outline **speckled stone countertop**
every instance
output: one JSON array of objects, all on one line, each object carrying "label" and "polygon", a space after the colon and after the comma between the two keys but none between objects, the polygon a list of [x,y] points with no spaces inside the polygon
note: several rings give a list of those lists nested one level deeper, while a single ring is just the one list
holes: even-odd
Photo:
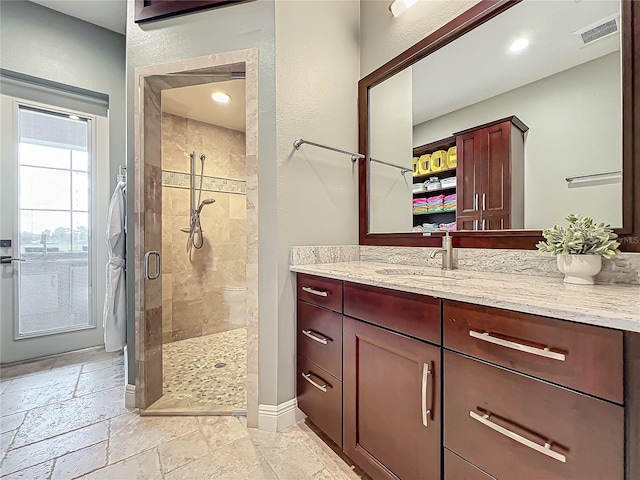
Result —
[{"label": "speckled stone countertop", "polygon": [[364,261],[344,261],[344,262],[297,265],[290,266],[291,271],[414,293],[556,318],[587,324],[636,332],[640,332],[640,285],[601,285],[587,286],[565,285],[560,278],[462,270],[443,271],[437,268]]}]

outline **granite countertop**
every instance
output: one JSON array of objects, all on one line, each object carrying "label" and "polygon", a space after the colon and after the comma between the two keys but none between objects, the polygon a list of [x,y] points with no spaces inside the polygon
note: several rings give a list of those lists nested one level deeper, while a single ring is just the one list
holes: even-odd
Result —
[{"label": "granite countertop", "polygon": [[640,332],[640,286],[624,284],[583,286],[564,284],[560,278],[462,270],[443,271],[437,268],[364,261],[345,261],[345,262],[296,265],[290,267],[291,271],[414,293],[556,318],[587,324],[636,332]]}]

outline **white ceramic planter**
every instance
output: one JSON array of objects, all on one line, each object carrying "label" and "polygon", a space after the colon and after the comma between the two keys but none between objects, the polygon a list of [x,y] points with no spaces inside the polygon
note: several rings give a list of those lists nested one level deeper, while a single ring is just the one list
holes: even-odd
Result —
[{"label": "white ceramic planter", "polygon": [[557,265],[560,271],[565,275],[563,283],[579,285],[594,285],[594,276],[600,272],[602,265],[602,257],[598,255],[583,255],[572,254],[568,255],[557,255]]}]

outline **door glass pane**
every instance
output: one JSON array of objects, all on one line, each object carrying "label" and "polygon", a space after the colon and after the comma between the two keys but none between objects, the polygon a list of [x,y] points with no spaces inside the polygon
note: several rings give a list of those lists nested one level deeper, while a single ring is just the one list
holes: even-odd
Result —
[{"label": "door glass pane", "polygon": [[73,212],[72,216],[73,230],[72,247],[73,251],[87,252],[89,247],[89,222],[88,224],[89,217],[87,212]]},{"label": "door glass pane", "polygon": [[58,210],[69,210],[71,203],[70,174],[70,170],[56,170],[47,168],[22,166],[19,173],[20,177],[20,208],[35,209]]},{"label": "door glass pane", "polygon": [[73,210],[88,211],[89,201],[89,182],[88,173],[84,172],[73,172],[72,177],[72,206]]},{"label": "door glass pane", "polygon": [[71,215],[69,211],[64,212],[31,210],[22,209],[20,212],[20,227],[21,251],[23,254],[38,253],[67,252],[71,250]]},{"label": "door glass pane", "polygon": [[51,146],[20,142],[19,147],[19,156],[21,165],[40,166],[44,167],[68,169],[70,166],[70,161],[69,150],[58,148]]},{"label": "door glass pane", "polygon": [[72,150],[72,170],[88,171],[88,164],[89,156],[87,151]]},{"label": "door glass pane", "polygon": [[21,107],[19,111],[20,138],[19,143],[19,249],[26,262],[18,264],[18,336],[39,335],[90,326],[94,323],[90,313],[89,263],[90,249],[89,235],[90,221],[89,201],[90,183],[90,164],[89,145],[90,123],[86,120],[72,120],[55,112],[37,111]]}]

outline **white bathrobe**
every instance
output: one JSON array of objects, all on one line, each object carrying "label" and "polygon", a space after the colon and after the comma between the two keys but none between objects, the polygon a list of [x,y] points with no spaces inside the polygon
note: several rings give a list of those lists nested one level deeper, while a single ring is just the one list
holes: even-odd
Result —
[{"label": "white bathrobe", "polygon": [[106,290],[103,319],[105,348],[106,352],[120,351],[126,344],[126,304],[125,255],[126,251],[125,238],[126,188],[126,182],[119,182],[115,189],[110,202],[106,237],[109,253],[109,260],[106,267]]}]

